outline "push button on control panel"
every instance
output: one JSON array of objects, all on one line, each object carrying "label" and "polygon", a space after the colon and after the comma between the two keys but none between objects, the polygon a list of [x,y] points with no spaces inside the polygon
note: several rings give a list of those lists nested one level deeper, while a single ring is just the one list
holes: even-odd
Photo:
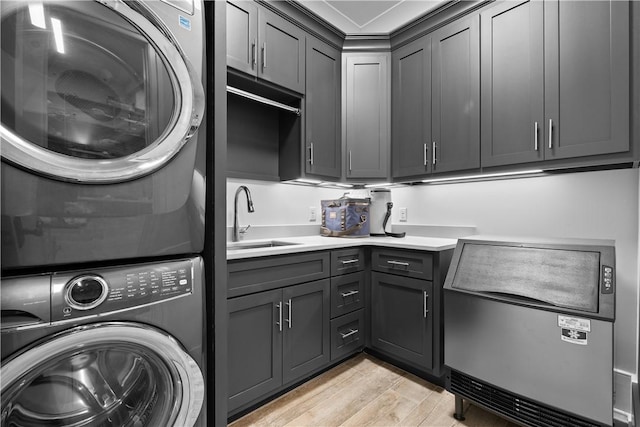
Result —
[{"label": "push button on control panel", "polygon": [[609,266],[603,266],[602,271],[602,288],[601,290],[602,294],[609,294],[613,293],[614,287],[613,268]]}]

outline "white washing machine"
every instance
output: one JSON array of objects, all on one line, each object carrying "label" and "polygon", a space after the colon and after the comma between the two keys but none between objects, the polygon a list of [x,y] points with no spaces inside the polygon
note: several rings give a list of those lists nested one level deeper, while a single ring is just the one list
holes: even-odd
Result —
[{"label": "white washing machine", "polygon": [[182,256],[203,251],[206,160],[206,137],[201,125],[205,106],[203,83],[204,53],[204,21],[202,0],[1,0],[0,5],[1,36],[0,175],[2,247],[0,252],[3,271],[12,273],[27,269],[152,257]]},{"label": "white washing machine", "polygon": [[206,425],[204,366],[204,308],[202,259],[198,256],[169,261],[5,278],[1,282],[1,401],[0,426],[118,426],[181,427]]}]

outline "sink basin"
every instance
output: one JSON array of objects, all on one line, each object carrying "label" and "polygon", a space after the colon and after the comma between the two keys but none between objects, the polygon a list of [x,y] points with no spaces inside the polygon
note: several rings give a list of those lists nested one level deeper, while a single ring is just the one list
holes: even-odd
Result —
[{"label": "sink basin", "polygon": [[227,243],[227,250],[233,250],[267,248],[286,246],[295,245],[300,243],[295,243],[283,241],[270,240],[272,241],[250,242],[233,242]]}]

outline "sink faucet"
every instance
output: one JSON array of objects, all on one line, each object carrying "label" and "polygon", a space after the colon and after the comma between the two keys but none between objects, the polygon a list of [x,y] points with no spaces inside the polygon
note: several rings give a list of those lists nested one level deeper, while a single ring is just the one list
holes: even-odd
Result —
[{"label": "sink faucet", "polygon": [[234,217],[233,232],[232,241],[235,242],[239,241],[239,234],[245,233],[249,227],[249,226],[243,228],[239,227],[238,220],[238,198],[240,193],[244,190],[245,194],[246,194],[248,211],[250,213],[254,212],[254,208],[253,203],[251,198],[251,194],[247,186],[242,185],[238,187],[235,193],[234,204]]}]

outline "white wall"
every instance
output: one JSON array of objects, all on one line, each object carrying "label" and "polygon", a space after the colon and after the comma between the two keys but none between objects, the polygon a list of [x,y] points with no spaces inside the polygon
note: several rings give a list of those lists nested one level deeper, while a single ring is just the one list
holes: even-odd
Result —
[{"label": "white wall", "polygon": [[[254,204],[255,213],[248,213],[244,194],[240,194],[239,205],[239,221],[241,225],[251,224],[252,226],[273,225],[289,225],[312,224],[308,219],[309,207],[313,206],[317,208],[319,214],[320,200],[338,198],[350,189],[341,190],[271,182],[247,180],[227,179],[227,226],[233,226],[233,207],[235,192],[239,185],[246,185],[250,190]],[[320,216],[315,223],[320,224]]]}]

